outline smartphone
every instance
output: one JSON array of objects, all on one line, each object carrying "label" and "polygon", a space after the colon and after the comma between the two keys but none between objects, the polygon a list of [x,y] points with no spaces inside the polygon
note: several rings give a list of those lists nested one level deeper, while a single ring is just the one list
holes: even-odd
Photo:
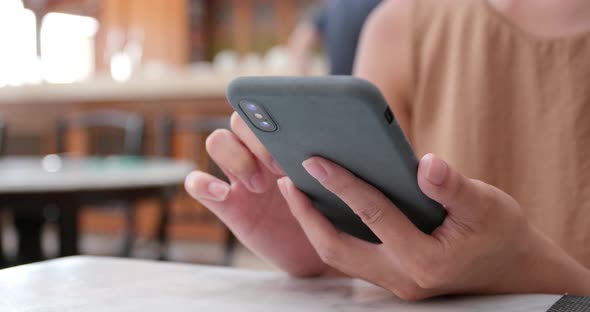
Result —
[{"label": "smartphone", "polygon": [[320,156],[335,162],[378,189],[390,199],[419,230],[429,234],[442,223],[446,215],[442,206],[429,198],[420,190],[417,180],[418,160],[386,101],[378,89],[368,81],[348,76],[330,76],[326,77],[243,77],[233,80],[228,87],[227,94],[229,102],[298,188],[310,197],[315,207],[340,230],[367,241],[378,243],[379,239],[345,203],[310,176],[302,166],[303,161],[313,156]]}]

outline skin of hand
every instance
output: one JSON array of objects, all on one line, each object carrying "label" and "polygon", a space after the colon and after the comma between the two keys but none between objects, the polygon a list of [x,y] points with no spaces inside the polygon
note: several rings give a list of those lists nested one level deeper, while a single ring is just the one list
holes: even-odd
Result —
[{"label": "skin of hand", "polygon": [[[234,114],[232,118],[232,131],[218,130],[210,135],[206,144],[208,153],[230,179],[229,184],[201,171],[194,172],[187,177],[185,185],[187,192],[218,216],[242,242],[247,247],[258,255],[294,276],[308,276],[325,275],[335,271],[322,261],[288,208],[286,201],[281,195],[275,182],[284,175],[271,156],[250,131],[238,115]],[[355,71],[357,76],[367,79],[380,87],[406,134],[410,131],[407,100],[410,96],[405,90],[409,90],[409,50],[404,43],[410,41],[409,34],[411,15],[411,0],[388,0],[381,5],[382,9],[377,9],[365,27]],[[291,43],[305,56],[313,42],[318,40],[310,35],[312,26],[303,24],[292,38]],[[385,36],[390,36],[393,40],[381,40]]]},{"label": "skin of hand", "polygon": [[231,119],[232,132],[225,130],[217,130],[208,137],[206,147],[211,157],[219,166],[230,180],[229,184],[204,172],[197,171],[190,174],[184,183],[187,192],[219,217],[245,246],[262,258],[272,263],[292,275],[300,277],[323,275],[329,272],[331,268],[322,261],[305,235],[297,221],[292,215],[285,200],[278,189],[276,181],[285,174],[239,116],[235,112]]},{"label": "skin of hand", "polygon": [[[420,52],[413,49],[412,41],[414,9],[415,2],[411,0],[389,0],[383,2],[377,10],[371,15],[364,28],[355,65],[355,75],[370,81],[379,87],[408,138],[412,142],[412,109],[411,100],[414,96],[415,83],[421,77],[416,77],[412,66]],[[441,272],[430,275],[432,283],[422,281],[423,287],[416,286],[416,282],[422,280],[419,275],[415,275],[413,283],[405,288],[407,299],[425,297],[438,293],[463,292],[473,293],[500,292],[537,292],[554,293],[567,292],[585,294],[590,293],[590,280],[588,271],[534,229],[522,230],[522,237],[505,237],[503,246],[509,243],[521,249],[530,247],[530,252],[522,251],[526,254],[533,255],[531,263],[520,270],[521,274],[515,270],[513,276],[522,277],[510,285],[505,286],[489,281],[485,284],[483,279],[478,279],[481,285],[474,285],[467,282],[450,285],[439,285],[445,281],[455,280],[447,275],[437,279],[436,274],[453,274],[453,269],[439,268]],[[492,219],[487,222],[484,228],[497,224],[505,226],[512,224],[513,220],[508,223],[498,223]],[[518,221],[523,219],[517,209],[513,208],[509,213],[516,213]],[[439,201],[435,194],[429,193],[432,189],[422,188],[424,192]],[[512,266],[520,265],[521,257],[515,257]],[[421,187],[426,186],[424,176],[420,176]],[[490,271],[488,276],[494,276],[503,272]],[[481,258],[487,263],[491,257]],[[513,200],[508,200],[512,206],[516,205]],[[530,225],[523,225],[524,229],[530,229]],[[567,3],[554,1],[561,6]],[[456,212],[449,211],[451,218]],[[437,230],[434,237],[442,234]],[[482,187],[482,182],[473,182]],[[506,193],[498,198],[507,198]],[[466,260],[460,257],[454,261]],[[422,165],[420,174],[425,172]],[[470,272],[466,268],[462,273]],[[482,269],[487,266],[481,263]],[[489,189],[487,186],[480,189]]]},{"label": "skin of hand", "polygon": [[[217,215],[248,248],[290,274],[297,276],[324,275],[335,267],[352,276],[363,278],[392,291],[403,299],[414,300],[449,293],[504,293],[525,292],[590,294],[589,272],[526,222],[517,203],[504,193],[484,183],[464,178],[445,164],[438,166],[446,168],[442,184],[429,182],[428,175],[435,172],[434,157],[429,155],[421,161],[419,176],[420,186],[425,193],[446,206],[450,215],[443,225],[430,236],[418,232],[400,212],[378,192],[336,165],[321,159],[313,159],[305,163],[307,168],[319,161],[329,175],[322,183],[330,190],[331,173],[347,176],[359,189],[336,189],[336,193],[345,201],[356,198],[349,206],[356,210],[378,235],[389,234],[382,245],[373,245],[340,233],[311,207],[308,199],[287,179],[268,153],[237,115],[232,117],[232,132],[221,130],[214,132],[207,141],[207,150],[230,179],[230,184],[202,172],[193,172],[186,180],[186,190]],[[411,141],[411,113],[408,100],[412,97],[411,87],[410,50],[408,46],[413,2],[409,0],[388,0],[374,13],[365,27],[355,73],[379,86]],[[374,207],[377,202],[390,208],[377,213]],[[290,206],[280,194],[276,183],[277,179]],[[379,230],[374,226],[393,222]],[[402,241],[400,233],[412,234]],[[339,253],[348,250],[344,256]],[[354,253],[360,250],[368,253]]]},{"label": "skin of hand", "polygon": [[301,277],[322,275],[338,270],[351,276],[365,279],[391,291],[402,299],[415,300],[443,294],[458,293],[506,293],[525,292],[590,294],[589,272],[527,223],[518,205],[510,196],[485,183],[465,178],[450,168],[447,164],[431,155],[425,156],[420,163],[418,177],[420,186],[424,193],[445,206],[448,212],[445,222],[431,235],[423,234],[381,193],[339,166],[321,158],[314,158],[304,162],[304,167],[326,187],[344,200],[382,240],[383,244],[378,245],[359,240],[335,229],[312,205],[308,198],[295,187],[237,114],[232,115],[232,132],[223,129],[215,132],[207,139],[207,150],[230,179],[230,184],[197,170],[186,179],[186,190],[217,215],[249,249],[290,274]]},{"label": "skin of hand", "polygon": [[310,65],[313,55],[314,49],[320,44],[320,35],[318,31],[311,21],[306,20],[299,23],[289,38],[288,46],[296,74],[305,76],[310,74]]},{"label": "skin of hand", "polygon": [[367,280],[388,290],[405,300],[417,300],[444,294],[553,293],[569,293],[590,296],[590,272],[574,260],[529,224],[516,201],[500,190],[483,182],[466,178],[455,171],[443,161],[430,154],[421,159],[418,174],[419,186],[426,195],[444,205],[448,213],[444,222],[429,236],[418,230],[392,202],[377,190],[341,167],[323,158],[315,157],[302,163],[307,171],[325,187],[343,200],[381,240],[383,244],[374,244],[356,238],[338,230],[313,207],[309,199],[286,177],[279,179],[278,185],[290,208],[322,260],[329,265],[346,274]]}]

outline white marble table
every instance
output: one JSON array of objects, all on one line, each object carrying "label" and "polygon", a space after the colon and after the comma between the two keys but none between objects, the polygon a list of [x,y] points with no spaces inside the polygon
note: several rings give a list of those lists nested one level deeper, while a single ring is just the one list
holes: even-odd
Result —
[{"label": "white marble table", "polygon": [[187,174],[194,169],[194,165],[188,162],[180,161],[164,158],[113,157],[99,158],[66,158],[55,155],[50,155],[43,158],[39,157],[0,157],[0,194],[21,194],[63,192],[112,190],[123,189],[153,187],[182,183]]},{"label": "white marble table", "polygon": [[0,88],[0,105],[18,105],[34,103],[35,107],[41,107],[46,104],[57,103],[105,102],[116,101],[138,101],[160,99],[170,100],[205,97],[223,97],[228,84],[233,77],[216,75],[198,75],[176,74],[172,73],[156,79],[133,79],[124,83],[119,83],[110,79],[100,78],[88,81],[69,84],[47,84]]},{"label": "white marble table", "polygon": [[90,257],[71,257],[17,267],[0,271],[0,310],[4,312],[21,311],[43,312],[48,311],[98,311],[102,312],[131,311],[147,312],[154,311],[259,311],[263,312],[318,311],[406,311],[410,312],[431,311],[439,312],[486,311],[546,311],[562,296],[550,295],[524,295],[442,298],[416,303],[403,302],[381,289],[361,281],[345,279],[294,279],[277,272],[260,272],[182,264]]},{"label": "white marble table", "polygon": [[[43,208],[49,204],[56,205],[60,210],[60,255],[64,256],[78,254],[78,208],[84,205],[102,203],[106,200],[132,202],[139,199],[152,198],[159,199],[163,215],[167,213],[168,204],[174,192],[194,167],[192,163],[163,158],[127,157],[86,158],[72,158],[50,155],[45,157],[0,157],[0,207],[7,206],[14,210],[14,222],[19,234],[18,263],[34,262],[43,259],[40,240]],[[166,240],[165,224],[160,224],[158,239],[162,246]],[[123,253],[129,254],[131,247],[126,244]],[[3,259],[0,252],[0,264]]]}]

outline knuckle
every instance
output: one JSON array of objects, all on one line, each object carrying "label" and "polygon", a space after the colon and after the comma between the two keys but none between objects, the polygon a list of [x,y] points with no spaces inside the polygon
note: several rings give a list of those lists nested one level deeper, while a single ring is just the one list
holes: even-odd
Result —
[{"label": "knuckle", "polygon": [[256,139],[255,146],[251,148],[253,154],[266,164],[270,163],[273,159],[273,158],[266,148]]},{"label": "knuckle", "polygon": [[490,186],[483,182],[478,180],[472,180],[476,190],[477,190],[477,197],[481,199],[480,201],[481,205],[480,206],[480,210],[483,214],[487,214],[497,212],[499,211],[495,211],[494,207],[502,206],[503,205],[498,205],[499,203],[498,193],[495,188]]},{"label": "knuckle", "polygon": [[336,246],[336,244],[332,243],[329,240],[320,244],[316,248],[318,255],[323,262],[329,265],[338,266],[343,256],[339,250]]},{"label": "knuckle", "polygon": [[424,272],[419,274],[414,278],[414,279],[418,286],[424,289],[434,289],[438,287],[439,282],[431,272]]},{"label": "knuckle", "polygon": [[414,273],[415,276],[419,276],[421,273],[430,268],[434,265],[436,265],[434,260],[430,257],[420,254],[421,255],[417,255],[411,259],[409,268],[408,268],[410,272]]},{"label": "knuckle", "polygon": [[459,176],[455,179],[455,183],[453,184],[449,193],[449,197],[454,200],[460,198],[464,192],[466,187],[466,180],[463,176]]},{"label": "knuckle", "polygon": [[491,185],[487,184],[484,182],[478,180],[474,180],[474,184],[479,186],[482,191],[482,196],[484,196],[485,201],[489,203],[495,207],[500,207],[519,208],[518,202],[512,197],[500,189]]},{"label": "knuckle", "polygon": [[251,156],[242,154],[244,155],[232,155],[232,161],[226,164],[229,171],[233,174],[239,176],[248,176],[254,173],[257,169],[256,163]]},{"label": "knuckle", "polygon": [[364,223],[368,225],[380,223],[383,219],[384,215],[384,210],[380,205],[376,204],[372,204],[362,209],[361,209],[356,212],[358,216],[362,219]]},{"label": "knuckle", "polygon": [[246,127],[244,122],[238,114],[234,112],[231,117],[230,122],[231,128],[238,138],[245,138],[241,140],[248,150],[249,150],[258,158],[265,163],[272,161],[272,157],[268,151],[256,136],[254,136],[250,129]]},{"label": "knuckle", "polygon": [[247,177],[251,175],[256,171],[256,167],[254,163],[249,159],[244,158],[240,158],[235,161],[234,165],[230,168],[230,172],[240,177],[245,176]]},{"label": "knuckle", "polygon": [[421,288],[417,285],[406,285],[404,286],[399,288],[394,291],[393,291],[396,296],[405,301],[413,302],[424,299],[426,296],[426,292]]},{"label": "knuckle", "polygon": [[479,207],[477,216],[483,220],[494,220],[497,222],[487,222],[483,226],[486,228],[495,224],[503,223],[507,226],[513,224],[520,226],[526,217],[519,204],[509,195],[497,188],[484,182],[477,180],[471,180],[477,192],[477,198],[479,198]]},{"label": "knuckle", "polygon": [[421,288],[427,290],[436,289],[442,286],[442,284],[449,280],[449,269],[448,265],[445,265],[447,257],[442,251],[438,250],[438,251],[433,250],[431,251],[418,253],[414,256],[406,260],[405,271],[408,272],[416,284]]},{"label": "knuckle", "polygon": [[[244,153],[241,148],[236,148],[236,139],[233,133],[225,129],[221,129],[213,132],[206,140],[206,147],[207,151],[213,160],[220,166],[227,169],[233,174],[240,176],[249,174],[256,170],[256,164],[252,156],[247,153]],[[232,145],[235,148],[231,148]]]},{"label": "knuckle", "polygon": [[241,118],[237,112],[233,112],[230,118],[230,128],[231,128],[233,132],[239,131],[241,127],[242,122]]},{"label": "knuckle", "polygon": [[492,186],[482,181],[473,179],[470,179],[470,184],[471,182],[473,186],[477,193],[477,198],[481,198],[482,202],[493,204],[498,200],[499,190]]},{"label": "knuckle", "polygon": [[347,195],[354,187],[354,183],[351,181],[344,180],[339,177],[335,176],[332,176],[324,182],[327,185],[331,187],[333,193],[337,194],[338,195]]},{"label": "knuckle", "polygon": [[223,146],[224,142],[228,140],[230,138],[227,136],[232,134],[227,130],[223,129],[218,129],[214,131],[207,137],[207,138],[205,142],[205,146],[208,153],[212,154],[212,152],[215,152],[218,146]]},{"label": "knuckle", "polygon": [[414,279],[416,283],[420,288],[425,289],[431,290],[438,289],[443,287],[444,283],[449,280],[449,275],[443,266],[437,265],[437,263],[433,262],[432,266],[423,269],[415,274]]}]

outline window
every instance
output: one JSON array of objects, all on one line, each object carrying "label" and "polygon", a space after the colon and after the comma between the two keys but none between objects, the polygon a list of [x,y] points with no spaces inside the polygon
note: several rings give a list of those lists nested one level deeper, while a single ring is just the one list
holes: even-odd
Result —
[{"label": "window", "polygon": [[39,83],[45,81],[52,83],[70,83],[88,78],[94,74],[95,59],[94,54],[94,37],[98,28],[98,23],[94,18],[58,13],[49,13],[42,20],[40,35],[41,49],[41,58],[37,54],[36,18],[33,12],[24,8],[21,0],[0,0],[0,87]]},{"label": "window", "polygon": [[23,8],[22,0],[0,0],[0,7],[0,88],[7,85],[14,86],[18,86],[27,83],[33,83],[40,82],[40,77],[39,62],[36,51],[36,22],[34,13]]},{"label": "window", "polygon": [[43,67],[43,76],[46,81],[52,83],[71,83],[89,78],[94,74],[95,64],[95,52],[94,37],[98,29],[98,23],[94,18],[60,13],[49,13],[43,19],[41,26],[41,56]]}]

